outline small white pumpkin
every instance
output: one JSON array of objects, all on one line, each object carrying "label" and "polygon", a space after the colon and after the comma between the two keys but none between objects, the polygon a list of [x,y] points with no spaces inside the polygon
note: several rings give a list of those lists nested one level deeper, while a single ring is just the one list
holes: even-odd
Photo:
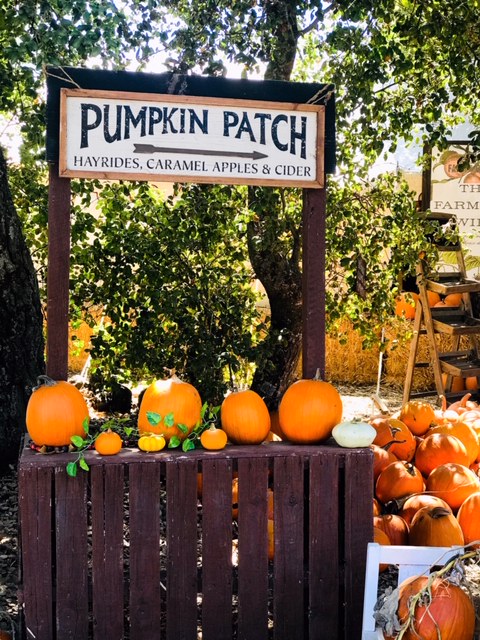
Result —
[{"label": "small white pumpkin", "polygon": [[351,448],[368,447],[376,437],[377,433],[373,426],[364,422],[342,422],[335,426],[332,431],[332,435],[339,446]]}]

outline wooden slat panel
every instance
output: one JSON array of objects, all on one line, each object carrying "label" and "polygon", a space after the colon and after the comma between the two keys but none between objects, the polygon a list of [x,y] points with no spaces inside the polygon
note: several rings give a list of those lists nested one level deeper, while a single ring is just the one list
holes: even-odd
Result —
[{"label": "wooden slat panel", "polygon": [[138,462],[129,464],[130,549],[130,640],[144,640],[148,638],[158,638],[160,633],[161,607],[160,578],[160,554],[159,550],[160,530],[159,496],[160,492],[160,465]]},{"label": "wooden slat panel", "polygon": [[339,458],[321,453],[317,456],[312,456],[310,460],[309,517],[309,640],[340,640],[338,619],[340,579],[339,572],[339,514],[338,493],[344,489],[339,482]]},{"label": "wooden slat panel", "polygon": [[25,627],[29,636],[41,640],[51,640],[55,637],[54,628],[52,558],[52,542],[53,474],[51,468],[25,469],[20,465],[18,479],[20,532],[21,536],[23,591]]},{"label": "wooden slat panel", "polygon": [[167,495],[167,591],[166,604],[167,608],[166,633],[167,640],[196,640],[197,636],[197,462],[182,456],[175,462],[166,465]]},{"label": "wooden slat panel", "polygon": [[304,636],[305,615],[304,610],[304,586],[303,582],[304,550],[304,463],[301,457],[275,458],[274,465],[274,527],[275,545],[274,568],[274,640],[302,640]]},{"label": "wooden slat panel", "polygon": [[202,589],[203,593],[202,608],[202,636],[204,640],[229,640],[232,635],[232,462],[227,460],[204,460],[202,468],[203,480],[202,503]]},{"label": "wooden slat panel", "polygon": [[349,640],[360,640],[361,636],[363,608],[364,587],[368,541],[373,540],[373,521],[371,509],[373,501],[373,453],[368,449],[351,452],[345,459],[345,491],[343,520],[344,524],[345,588],[345,638]]},{"label": "wooden slat panel", "polygon": [[123,505],[125,487],[123,465],[109,465],[104,467],[92,467],[91,472],[92,531],[92,588],[93,610],[93,631],[95,640],[123,640],[124,636],[123,531],[124,510]]},{"label": "wooden slat panel", "polygon": [[81,472],[74,478],[67,475],[65,468],[55,468],[55,490],[56,572],[56,625],[59,639],[88,638],[88,561],[87,530],[87,473]]},{"label": "wooden slat panel", "polygon": [[239,495],[238,528],[238,640],[265,640],[268,636],[268,571],[267,498],[268,459],[240,459],[238,463]]}]

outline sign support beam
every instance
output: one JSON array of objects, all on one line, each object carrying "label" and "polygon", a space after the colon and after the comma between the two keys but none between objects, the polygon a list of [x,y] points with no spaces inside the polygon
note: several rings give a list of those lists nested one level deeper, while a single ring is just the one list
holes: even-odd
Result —
[{"label": "sign support beam", "polygon": [[49,244],[47,282],[47,375],[55,380],[66,380],[68,376],[69,318],[69,290],[71,190],[70,179],[59,177],[59,168],[58,163],[52,163],[49,168],[48,228],[48,240]]},{"label": "sign support beam", "polygon": [[313,378],[318,368],[322,379],[325,379],[325,336],[326,332],[325,303],[326,296],[325,285],[326,214],[326,188],[319,189],[305,189],[303,193],[303,263],[302,284],[303,300],[302,304],[303,322],[302,361],[302,378]]}]

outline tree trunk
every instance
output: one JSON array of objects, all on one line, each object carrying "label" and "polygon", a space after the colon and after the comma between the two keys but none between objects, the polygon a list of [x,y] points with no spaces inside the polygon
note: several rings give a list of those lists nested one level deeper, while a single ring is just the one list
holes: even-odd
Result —
[{"label": "tree trunk", "polygon": [[44,373],[45,366],[44,355],[43,324],[38,285],[34,267],[22,233],[21,223],[15,211],[8,183],[6,162],[0,147],[0,452],[0,472],[9,464],[16,461],[22,436],[25,431],[25,413],[29,396],[39,374]]},{"label": "tree trunk", "polygon": [[[250,205],[255,211],[257,218],[248,225],[249,258],[256,276],[264,287],[269,300],[271,316],[268,334],[259,349],[269,356],[258,358],[252,386],[265,400],[270,410],[276,410],[283,393],[295,378],[302,345],[302,279],[300,263],[301,259],[301,223],[290,227],[291,244],[288,252],[279,240],[284,231],[279,226],[277,213],[282,206],[281,197],[276,198],[267,196],[268,189],[255,191],[250,189]],[[266,14],[272,30],[270,60],[265,75],[265,79],[289,80],[295,59],[299,35],[296,14],[297,3],[290,0],[273,0],[265,3]]]}]

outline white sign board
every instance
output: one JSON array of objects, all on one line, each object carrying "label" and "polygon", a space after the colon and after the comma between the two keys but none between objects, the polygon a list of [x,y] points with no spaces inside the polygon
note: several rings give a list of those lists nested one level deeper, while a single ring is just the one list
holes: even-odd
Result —
[{"label": "white sign board", "polygon": [[194,182],[278,186],[323,187],[324,129],[324,107],[315,105],[158,94],[62,89],[60,127],[60,176],[65,177],[90,177],[104,179],[125,179],[178,182]]},{"label": "white sign board", "polygon": [[463,237],[463,242],[472,254],[480,256],[480,167],[476,166],[463,170],[459,170],[458,163],[464,154],[466,149],[465,145],[453,143],[448,149],[443,151],[435,150],[433,154],[431,181],[431,197],[430,208],[432,212],[440,212],[455,215],[459,229]]}]

